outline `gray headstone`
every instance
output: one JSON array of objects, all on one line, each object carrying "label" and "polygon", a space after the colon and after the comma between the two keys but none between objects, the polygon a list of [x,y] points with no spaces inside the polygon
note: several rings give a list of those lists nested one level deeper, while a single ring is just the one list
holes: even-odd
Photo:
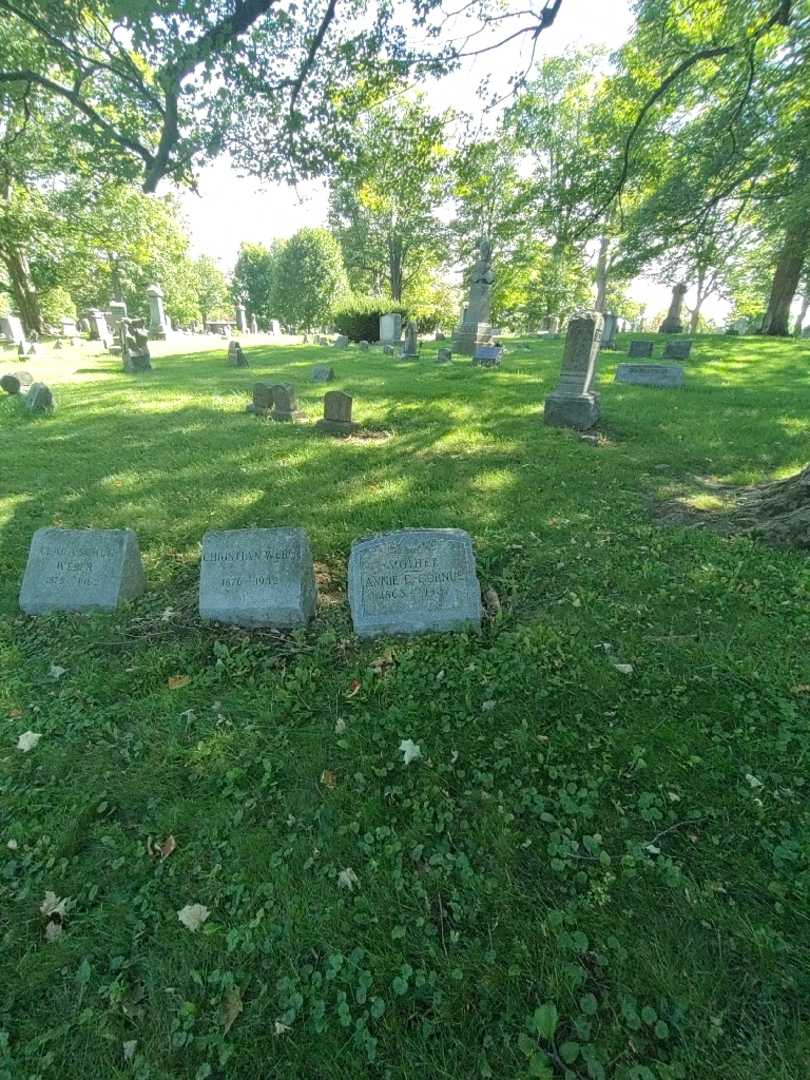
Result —
[{"label": "gray headstone", "polygon": [[101,340],[110,336],[110,331],[107,323],[106,314],[101,310],[93,309],[88,312],[89,331],[91,340]]},{"label": "gray headstone", "polygon": [[419,349],[417,337],[417,330],[416,325],[413,321],[409,321],[406,327],[405,334],[405,342],[402,357],[412,358],[418,356]]},{"label": "gray headstone", "polygon": [[691,353],[692,341],[689,340],[666,341],[665,349],[663,354],[665,359],[688,359]]},{"label": "gray headstone", "polygon": [[596,311],[572,318],[568,324],[560,380],[554,391],[545,399],[544,420],[549,425],[569,427],[579,430],[586,430],[596,423],[600,414],[599,395],[592,390],[602,330],[602,315]]},{"label": "gray headstone", "polygon": [[328,382],[333,381],[335,376],[334,369],[328,365],[315,365],[312,370],[311,378],[313,382]]},{"label": "gray headstone", "polygon": [[292,384],[274,384],[272,388],[273,400],[273,407],[269,417],[274,421],[291,422],[303,422],[307,419],[305,414],[298,410],[296,390]]},{"label": "gray headstone", "polygon": [[341,391],[334,390],[326,393],[324,397],[324,417],[316,423],[316,427],[331,434],[340,435],[350,435],[357,429],[358,424],[352,421],[352,410],[353,400],[351,396]]},{"label": "gray headstone", "polygon": [[383,345],[383,351],[384,355],[388,355],[391,356],[395,354],[395,350],[393,346],[389,344]]},{"label": "gray headstone", "polygon": [[603,332],[600,347],[606,349],[615,349],[615,339],[618,327],[618,319],[616,315],[612,314],[604,314],[603,319]]},{"label": "gray headstone", "polygon": [[401,342],[402,324],[402,317],[400,313],[389,313],[380,316],[380,340],[383,344],[393,345],[397,345]]},{"label": "gray headstone", "polygon": [[616,382],[635,385],[645,385],[665,388],[682,386],[684,382],[684,368],[674,364],[662,364],[650,363],[642,364],[620,363],[617,367],[615,378]]},{"label": "gray headstone", "polygon": [[269,323],[269,331],[272,335],[277,336],[281,335],[281,328],[280,323],[278,319],[271,319]]},{"label": "gray headstone", "polygon": [[452,361],[452,353],[450,349],[445,347],[438,349],[437,358],[437,363],[446,363]]},{"label": "gray headstone", "polygon": [[0,316],[0,331],[7,339],[15,344],[25,341],[25,333],[21,321],[17,316],[10,315]]},{"label": "gray headstone", "polygon": [[228,362],[231,366],[243,368],[249,366],[247,358],[246,358],[239,342],[235,340],[231,340],[228,347]]},{"label": "gray headstone", "polygon": [[52,393],[49,387],[43,383],[37,382],[32,384],[28,392],[25,397],[25,405],[28,411],[35,414],[49,412],[53,410],[54,406],[54,401]]},{"label": "gray headstone", "polygon": [[334,346],[340,348],[344,348],[348,347],[349,343],[348,336],[344,335],[338,335],[335,340]]},{"label": "gray headstone", "polygon": [[17,395],[20,390],[20,379],[14,374],[8,373],[0,377],[0,387],[7,395]]},{"label": "gray headstone", "polygon": [[123,370],[129,373],[135,373],[152,370],[151,359],[148,345],[149,335],[141,319],[122,318],[119,329],[119,337]]},{"label": "gray headstone", "polygon": [[490,367],[500,367],[502,356],[504,351],[502,346],[494,345],[477,345],[472,361],[473,366]]},{"label": "gray headstone", "polygon": [[141,594],[146,587],[136,535],[130,529],[102,529],[86,530],[59,528],[40,528],[33,536],[19,598],[20,607],[26,614],[35,615],[55,611],[113,611],[122,600],[129,600]]},{"label": "gray headstone", "polygon": [[265,415],[269,414],[273,406],[273,388],[272,384],[264,382],[259,382],[254,385],[252,395],[252,402],[246,407],[246,411],[259,415]]},{"label": "gray headstone", "polygon": [[407,529],[353,542],[348,573],[349,600],[355,632],[361,637],[372,637],[384,634],[411,634],[480,628],[481,610],[480,586],[477,578],[471,538],[465,531],[457,529]]},{"label": "gray headstone", "polygon": [[247,319],[245,305],[240,303],[236,305],[236,310],[237,324],[238,328],[241,333],[246,333],[248,329]]},{"label": "gray headstone", "polygon": [[360,351],[369,351],[369,342],[364,340],[358,341],[358,347]]},{"label": "gray headstone", "polygon": [[149,326],[148,335],[150,340],[165,340],[169,335],[171,328],[163,306],[163,290],[157,283],[146,288],[146,293],[150,311],[149,316]]},{"label": "gray headstone", "polygon": [[628,354],[632,358],[647,358],[652,357],[654,345],[653,341],[631,341],[629,345]]},{"label": "gray headstone", "polygon": [[266,626],[289,628],[305,625],[314,614],[317,596],[312,553],[306,532],[301,528],[259,528],[208,532],[204,535],[199,597],[199,609],[201,617],[219,622],[247,627]]}]

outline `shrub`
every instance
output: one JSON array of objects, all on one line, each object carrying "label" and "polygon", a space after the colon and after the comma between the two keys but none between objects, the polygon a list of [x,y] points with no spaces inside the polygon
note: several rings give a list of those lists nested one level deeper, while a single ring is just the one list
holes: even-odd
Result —
[{"label": "shrub", "polygon": [[379,329],[381,316],[388,313],[401,313],[404,324],[408,316],[408,309],[402,305],[375,298],[356,297],[336,310],[333,319],[335,329],[348,337],[350,341],[357,342],[363,340],[374,342],[379,341]]},{"label": "shrub", "polygon": [[76,306],[68,292],[62,286],[55,286],[40,294],[40,308],[44,321],[49,325],[58,326],[63,317],[76,317]]}]

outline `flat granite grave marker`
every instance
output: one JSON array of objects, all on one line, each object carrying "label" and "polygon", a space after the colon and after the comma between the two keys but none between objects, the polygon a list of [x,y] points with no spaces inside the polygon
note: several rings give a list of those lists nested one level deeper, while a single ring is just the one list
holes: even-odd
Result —
[{"label": "flat granite grave marker", "polygon": [[317,595],[312,555],[307,533],[301,528],[283,527],[209,531],[204,535],[199,594],[199,611],[202,618],[243,627],[267,626],[289,628],[306,625],[315,612]]},{"label": "flat granite grave marker", "polygon": [[576,430],[587,430],[597,422],[600,414],[600,397],[591,388],[595,374],[603,323],[602,315],[598,312],[590,312],[585,315],[570,318],[566,336],[562,368],[558,385],[545,401],[544,412],[544,422],[554,426],[570,427]]},{"label": "flat granite grave marker", "polygon": [[634,385],[645,385],[663,388],[681,387],[684,383],[684,368],[674,364],[659,364],[653,363],[641,364],[621,363],[617,366],[615,378],[616,382]]},{"label": "flat granite grave marker", "polygon": [[334,369],[328,365],[315,365],[312,370],[311,378],[313,382],[330,382],[334,380],[335,376]]},{"label": "flat granite grave marker", "polygon": [[481,599],[471,538],[467,532],[459,529],[427,529],[403,529],[352,543],[348,574],[348,592],[354,628],[359,637],[372,637],[384,634],[407,634],[480,629]]},{"label": "flat granite grave marker", "polygon": [[48,527],[36,530],[32,540],[19,598],[20,607],[26,614],[36,615],[54,611],[114,611],[121,600],[133,599],[145,591],[146,585],[136,535],[130,529],[97,529],[89,530]]},{"label": "flat granite grave marker", "polygon": [[338,348],[347,348],[349,345],[349,340],[348,336],[344,335],[338,335],[335,340],[334,346]]},{"label": "flat granite grave marker", "polygon": [[244,368],[249,366],[248,361],[243,351],[239,342],[235,340],[230,340],[228,348],[228,363],[232,366],[240,368]]},{"label": "flat granite grave marker", "polygon": [[253,414],[265,416],[269,414],[273,406],[273,386],[265,382],[259,382],[254,385],[252,393],[252,402],[246,407],[246,411]]},{"label": "flat granite grave marker", "polygon": [[692,340],[676,340],[666,342],[664,354],[664,359],[689,359],[691,352]]},{"label": "flat granite grave marker", "polygon": [[653,354],[654,342],[650,341],[631,341],[629,345],[628,354],[631,358],[650,358]]},{"label": "flat granite grave marker", "polygon": [[360,426],[352,420],[352,408],[353,400],[351,396],[341,391],[334,390],[326,393],[324,397],[324,417],[315,424],[317,429],[336,435],[350,435]]},{"label": "flat granite grave marker", "polygon": [[53,411],[55,405],[53,395],[49,387],[45,383],[35,382],[31,386],[25,397],[25,406],[28,411],[35,414],[49,412]]},{"label": "flat granite grave marker", "polygon": [[452,359],[452,353],[451,349],[443,347],[438,350],[436,361],[438,363],[449,363]]},{"label": "flat granite grave marker", "polygon": [[496,367],[500,367],[503,353],[503,347],[498,345],[478,345],[472,360],[472,365],[488,368]]},{"label": "flat granite grave marker", "polygon": [[272,386],[273,404],[270,419],[276,421],[297,423],[306,421],[307,417],[304,413],[298,410],[296,390],[292,384],[276,384]]}]

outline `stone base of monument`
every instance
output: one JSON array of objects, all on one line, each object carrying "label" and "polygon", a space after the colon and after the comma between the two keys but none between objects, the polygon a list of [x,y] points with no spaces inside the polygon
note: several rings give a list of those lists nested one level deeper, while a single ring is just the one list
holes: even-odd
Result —
[{"label": "stone base of monument", "polygon": [[123,370],[127,373],[136,373],[153,370],[149,355],[132,355],[124,358],[123,363]]},{"label": "stone base of monument", "polygon": [[245,411],[251,414],[264,417],[269,416],[272,410],[272,406],[268,407],[262,407],[253,403],[247,405]]},{"label": "stone base of monument", "polygon": [[593,393],[577,396],[560,396],[550,395],[545,399],[543,419],[546,424],[559,427],[566,427],[582,431],[588,430],[596,424],[599,419],[601,412],[599,394]]},{"label": "stone base of monument", "polygon": [[492,336],[489,324],[479,323],[477,327],[471,327],[459,326],[454,332],[452,344],[453,351],[461,355],[473,357],[477,348],[492,344]]},{"label": "stone base of monument", "polygon": [[338,436],[348,436],[354,433],[360,426],[357,422],[351,421],[341,421],[322,418],[316,422],[315,427],[317,430]]},{"label": "stone base of monument", "polygon": [[307,421],[307,415],[299,410],[279,410],[274,407],[269,413],[270,419],[274,421],[297,423],[302,423]]}]

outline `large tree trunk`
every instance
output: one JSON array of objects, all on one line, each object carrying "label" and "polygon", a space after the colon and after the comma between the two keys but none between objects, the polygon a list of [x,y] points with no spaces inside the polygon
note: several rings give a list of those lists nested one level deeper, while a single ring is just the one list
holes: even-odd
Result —
[{"label": "large tree trunk", "polygon": [[795,337],[801,337],[805,318],[810,307],[810,290],[808,293],[803,297],[801,309],[795,323],[793,332]]},{"label": "large tree trunk", "polygon": [[9,246],[0,253],[8,274],[15,306],[19,310],[22,321],[27,331],[42,334],[43,326],[38,294],[26,256],[15,247]]},{"label": "large tree trunk", "polygon": [[609,241],[606,236],[601,236],[595,275],[597,290],[595,304],[595,310],[604,313],[606,309],[606,296],[608,277],[608,259]]},{"label": "large tree trunk", "polygon": [[778,257],[772,283],[768,305],[760,333],[773,336],[788,336],[790,308],[798,286],[810,238],[810,216],[801,216],[790,223],[786,231],[784,243]]},{"label": "large tree trunk", "polygon": [[788,544],[803,548],[810,548],[810,464],[799,473],[787,479],[766,484],[747,493],[738,512],[739,519],[752,531],[774,542]]}]

